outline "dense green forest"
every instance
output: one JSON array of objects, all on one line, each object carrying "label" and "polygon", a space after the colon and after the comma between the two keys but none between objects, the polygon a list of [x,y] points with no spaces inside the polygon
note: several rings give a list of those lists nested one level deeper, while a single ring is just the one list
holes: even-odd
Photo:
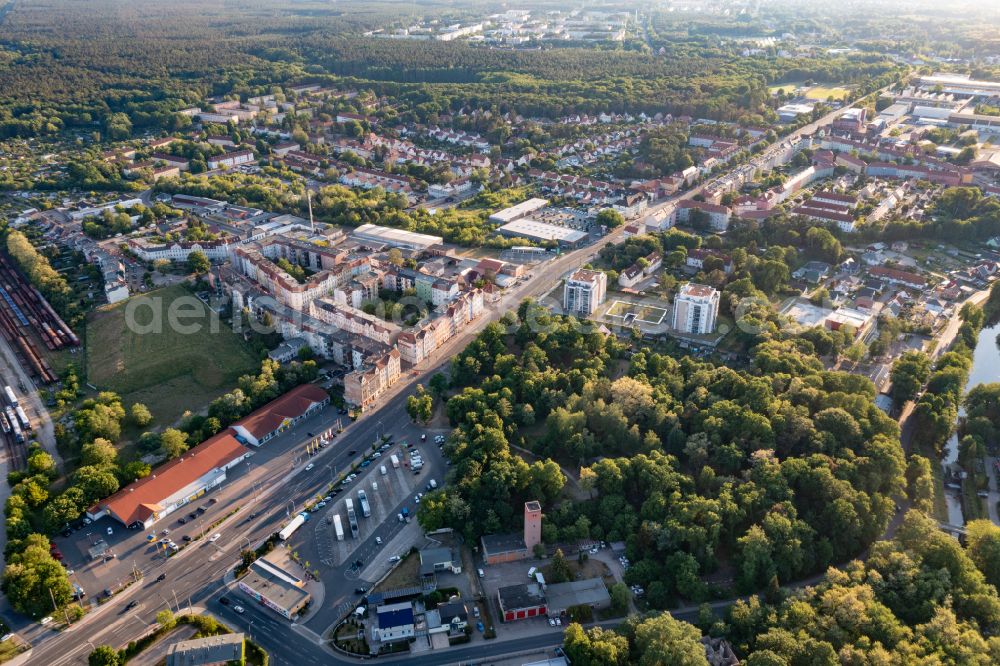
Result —
[{"label": "dense green forest", "polygon": [[[915,510],[907,514],[894,540],[875,543],[865,562],[855,561],[840,569],[830,569],[818,584],[788,593],[776,591],[762,599],[756,596],[735,602],[719,620],[706,606],[698,618],[698,627],[710,635],[727,638],[748,666],[839,665],[878,665],[885,664],[986,666],[1000,661],[1000,599],[996,590],[1000,545],[1000,529],[987,521],[970,522],[968,548],[938,530],[934,522]],[[708,665],[697,629],[666,614],[630,620],[614,631],[572,625],[566,630],[565,650],[574,665],[607,666],[631,664],[666,665],[671,664]]]},{"label": "dense green forest", "polygon": [[365,88],[392,97],[400,118],[425,121],[466,106],[550,117],[603,111],[658,112],[758,121],[770,114],[767,84],[804,77],[857,86],[861,93],[884,84],[900,71],[892,61],[876,54],[853,58],[734,58],[731,48],[718,48],[694,39],[672,44],[667,57],[644,50],[565,47],[540,50],[492,50],[463,43],[375,39],[360,36],[363,30],[395,21],[409,12],[390,3],[337,5],[304,2],[297,11],[263,0],[230,13],[224,3],[181,0],[167,5],[150,1],[40,2],[18,4],[4,22],[5,39],[0,45],[0,137],[48,135],[71,129],[118,138],[149,129],[177,130],[190,121],[177,112],[215,95],[245,95],[269,91],[273,85],[307,81]]},{"label": "dense green forest", "polygon": [[[875,389],[865,377],[824,370],[807,339],[761,336],[749,370],[740,371],[687,357],[677,359],[644,349],[632,353],[624,343],[526,302],[502,324],[491,325],[455,359],[451,379],[458,392],[447,402],[447,413],[456,430],[446,449],[454,464],[454,483],[420,506],[425,527],[452,526],[471,538],[516,527],[520,502],[535,497],[548,506],[542,540],[552,544],[588,539],[625,540],[632,563],[625,580],[647,588],[649,604],[663,609],[681,599],[700,601],[727,590],[704,583],[703,577],[723,571],[743,591],[759,590],[774,578],[784,584],[853,557],[883,533],[894,510],[893,498],[904,491],[906,466],[896,423],[874,405]],[[555,465],[528,466],[509,450],[512,443],[581,472],[579,482],[588,497],[574,502],[556,502],[565,482]]]}]

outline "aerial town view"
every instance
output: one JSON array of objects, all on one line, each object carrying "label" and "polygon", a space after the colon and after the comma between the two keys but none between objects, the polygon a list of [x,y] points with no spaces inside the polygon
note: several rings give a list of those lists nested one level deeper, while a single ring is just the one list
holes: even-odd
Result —
[{"label": "aerial town view", "polygon": [[122,666],[389,664],[515,666],[984,666],[1000,664],[1000,3],[996,0],[586,0],[0,0],[0,547],[0,664]]}]

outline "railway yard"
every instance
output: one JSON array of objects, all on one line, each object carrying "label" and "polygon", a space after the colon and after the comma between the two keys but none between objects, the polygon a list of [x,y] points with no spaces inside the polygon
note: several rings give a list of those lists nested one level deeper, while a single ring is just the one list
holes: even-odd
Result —
[{"label": "railway yard", "polygon": [[76,335],[54,310],[48,302],[23,276],[12,264],[8,257],[0,255],[0,332],[22,360],[24,367],[44,385],[56,381],[57,377],[48,362],[39,352],[35,339],[39,339],[49,351],[55,351],[70,347],[79,346],[80,342]]},{"label": "railway yard", "polygon": [[[6,370],[0,374],[0,385],[4,386],[0,401],[0,427],[10,470],[22,470],[26,468],[27,444],[34,429],[30,416],[29,404],[17,396],[19,392],[26,396],[33,388],[25,383],[36,382],[41,385],[47,385],[57,381],[58,377],[41,351],[39,345],[52,352],[79,346],[79,339],[35,287],[29,283],[6,255],[0,254],[0,332],[10,353],[6,358]],[[20,370],[12,367],[15,362]]]}]

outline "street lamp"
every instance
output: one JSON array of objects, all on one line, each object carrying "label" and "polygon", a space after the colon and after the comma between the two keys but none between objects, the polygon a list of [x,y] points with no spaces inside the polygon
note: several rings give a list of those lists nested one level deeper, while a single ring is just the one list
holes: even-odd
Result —
[{"label": "street lamp", "polygon": [[289,517],[291,512],[294,512],[295,506],[294,500],[288,500],[288,504],[286,507],[286,518],[288,515]]},{"label": "street lamp", "polygon": [[336,465],[334,464],[327,464],[326,467],[330,470],[331,476],[331,484],[335,483]]},{"label": "street lamp", "polygon": [[251,641],[253,640],[252,631],[252,626],[254,622],[254,619],[250,619],[248,627],[248,633]]}]

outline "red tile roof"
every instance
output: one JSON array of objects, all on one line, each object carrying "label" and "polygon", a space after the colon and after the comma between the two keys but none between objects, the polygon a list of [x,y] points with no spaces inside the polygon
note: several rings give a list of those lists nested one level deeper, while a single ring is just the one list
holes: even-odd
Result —
[{"label": "red tile roof", "polygon": [[304,384],[275,399],[233,425],[245,428],[253,437],[260,439],[277,430],[286,419],[294,419],[305,413],[313,404],[325,401],[329,398],[328,394],[321,388],[313,384]]},{"label": "red tile roof", "polygon": [[151,474],[130,484],[104,500],[98,502],[98,506],[107,509],[127,525],[137,522],[143,522],[155,513],[165,508],[159,504],[214,469],[220,468],[249,452],[234,436],[232,431],[227,429],[186,452],[183,456],[154,469]]}]

